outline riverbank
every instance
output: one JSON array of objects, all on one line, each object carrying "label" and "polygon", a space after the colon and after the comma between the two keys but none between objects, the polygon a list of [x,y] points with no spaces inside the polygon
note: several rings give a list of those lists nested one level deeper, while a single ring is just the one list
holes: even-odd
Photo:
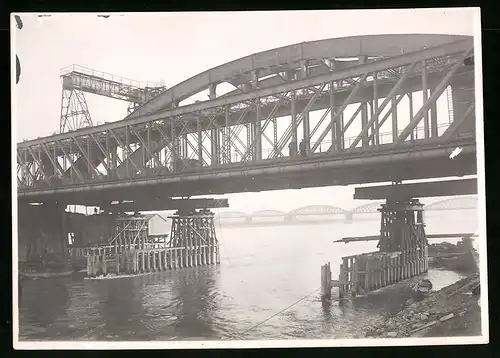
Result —
[{"label": "riverbank", "polygon": [[424,337],[455,336],[481,336],[481,310],[479,304],[479,274],[475,273],[469,276],[441,289],[418,301],[414,298],[407,301],[403,308],[370,326],[366,332],[366,337],[379,338]]}]

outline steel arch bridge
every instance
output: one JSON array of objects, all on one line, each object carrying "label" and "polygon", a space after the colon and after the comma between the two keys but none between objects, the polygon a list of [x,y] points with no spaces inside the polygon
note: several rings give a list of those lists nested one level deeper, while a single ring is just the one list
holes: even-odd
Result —
[{"label": "steel arch bridge", "polygon": [[[130,199],[144,210],[151,198],[200,195],[385,181],[395,177],[400,179],[475,174],[474,69],[467,60],[473,57],[473,38],[465,36],[403,34],[348,37],[297,44],[262,52],[213,68],[164,91],[138,108],[124,120],[23,142],[17,145],[17,173],[18,197],[21,202],[57,201],[61,203],[102,206],[114,200]],[[436,102],[444,93],[448,94],[449,118],[438,120]],[[203,90],[209,90],[209,100],[181,106],[180,102]],[[302,158],[288,148],[291,142],[298,143],[303,138],[309,156]],[[398,109],[405,102],[410,109],[404,125],[398,122]],[[232,84],[234,91],[218,96],[217,87],[224,83]],[[361,128],[353,138],[345,135],[354,122],[360,122]],[[458,145],[463,148],[461,155],[453,162],[447,157]],[[324,112],[315,125],[310,119],[310,112],[319,110]],[[423,95],[422,106],[418,107],[412,96],[417,92]],[[383,124],[391,124],[389,132],[384,132]]]},{"label": "steel arch bridge", "polygon": [[286,213],[278,210],[259,210],[261,211],[256,211],[250,214],[249,215],[249,216],[254,218],[263,217],[282,217],[286,215]]},{"label": "steel arch bridge", "polygon": [[323,205],[313,205],[301,207],[291,211],[286,214],[288,216],[296,216],[317,215],[343,214],[347,212],[347,211],[341,208],[333,206]]},{"label": "steel arch bridge", "polygon": [[379,213],[378,209],[379,209],[381,205],[385,203],[384,201],[375,201],[377,202],[373,202],[361,205],[349,211],[353,214],[368,213]]},{"label": "steel arch bridge", "polygon": [[248,215],[247,213],[238,211],[223,211],[225,212],[221,212],[216,215],[219,219],[242,218],[246,218]]},{"label": "steel arch bridge", "polygon": [[464,197],[458,197],[446,199],[435,202],[426,206],[426,210],[453,210],[474,209],[478,209],[478,200],[477,196],[466,196]]}]

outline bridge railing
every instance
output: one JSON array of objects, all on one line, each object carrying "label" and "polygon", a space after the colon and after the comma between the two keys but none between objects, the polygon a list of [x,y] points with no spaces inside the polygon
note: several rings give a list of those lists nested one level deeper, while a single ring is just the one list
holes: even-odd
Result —
[{"label": "bridge railing", "polygon": [[128,78],[121,76],[115,75],[105,72],[92,69],[84,66],[78,65],[69,65],[60,70],[61,76],[69,76],[73,73],[81,74],[100,79],[100,80],[107,81],[115,82],[128,87],[132,87],[143,90],[146,88],[159,88],[165,86],[163,81],[156,82],[146,81],[139,81]]}]

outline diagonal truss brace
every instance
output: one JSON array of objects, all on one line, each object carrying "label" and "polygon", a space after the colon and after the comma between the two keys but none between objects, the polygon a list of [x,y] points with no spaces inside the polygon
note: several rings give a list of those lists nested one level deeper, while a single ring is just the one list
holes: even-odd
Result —
[{"label": "diagonal truss brace", "polygon": [[[311,152],[314,153],[328,133],[329,133],[335,123],[339,120],[341,115],[365,83],[366,77],[369,75],[367,71],[360,79],[342,105],[339,109],[335,114],[333,118],[327,126],[323,131],[311,149]],[[328,149],[331,150],[332,148]]]},{"label": "diagonal truss brace", "polygon": [[79,149],[81,153],[85,158],[88,164],[94,172],[96,174],[99,176],[101,174],[94,165],[91,160],[87,153],[80,144],[76,138],[72,136],[73,137],[71,137]]},{"label": "diagonal truss brace", "polygon": [[137,132],[133,126],[130,126],[131,131],[134,133],[141,143],[143,147],[149,156],[151,158],[152,158],[155,163],[155,166],[161,167],[161,164],[155,155],[154,156],[150,150],[149,146],[145,141],[138,131]]},{"label": "diagonal truss brace", "polygon": [[452,123],[441,137],[444,142],[449,141],[458,131],[465,122],[471,115],[474,111],[475,107],[475,103],[471,103],[461,117],[452,122]]},{"label": "diagonal truss brace", "polygon": [[[105,159],[108,159],[110,154],[106,152],[99,142],[91,132],[90,135],[90,136],[98,147],[102,154],[104,155]],[[106,160],[102,160],[101,162],[105,168],[108,175],[111,173],[111,169]],[[119,179],[123,179],[122,178],[119,174],[118,171],[115,171],[115,173]]]},{"label": "diagonal truss brace", "polygon": [[463,64],[463,60],[468,57],[469,57],[473,50],[466,51],[466,53],[459,57],[458,62],[454,65],[451,68],[446,75],[435,88],[431,95],[423,104],[420,110],[415,115],[411,120],[407,127],[403,131],[393,144],[393,147],[397,147],[401,145],[406,139],[410,135],[429,109],[431,104],[435,102],[441,95],[448,86],[450,80],[453,76]]},{"label": "diagonal truss brace", "polygon": [[130,162],[132,165],[136,170],[136,171],[140,173],[141,171],[133,160],[132,161],[130,157],[131,155],[130,149],[129,147],[124,145],[121,141],[115,134],[111,129],[109,132],[113,137],[120,147],[125,149],[127,153],[127,155],[125,159],[124,158],[124,162]]},{"label": "diagonal truss brace", "polygon": [[65,150],[62,144],[57,140],[55,141],[61,150],[64,154],[67,159],[70,163],[71,167],[70,166],[69,170],[73,170],[76,174],[78,178],[82,183],[85,181],[82,174],[80,172],[76,167],[74,162],[71,157]]},{"label": "diagonal truss brace", "polygon": [[369,128],[373,126],[373,125],[387,105],[392,99],[399,91],[401,87],[405,82],[409,75],[416,65],[418,63],[414,62],[411,66],[408,71],[403,74],[396,83],[387,95],[382,103],[372,115],[369,121],[364,126],[359,134],[350,146],[350,150],[351,149],[355,148],[362,138],[367,135]]}]

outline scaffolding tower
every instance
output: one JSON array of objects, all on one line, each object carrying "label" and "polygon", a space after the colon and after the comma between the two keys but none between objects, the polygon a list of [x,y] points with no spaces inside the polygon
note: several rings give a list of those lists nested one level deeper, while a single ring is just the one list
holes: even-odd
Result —
[{"label": "scaffolding tower", "polygon": [[61,70],[62,88],[62,98],[60,124],[60,133],[77,130],[81,128],[93,126],[93,124],[85,97],[84,93],[89,93],[129,102],[128,115],[138,107],[164,91],[166,89],[163,83],[141,82],[76,65],[72,65]]}]

